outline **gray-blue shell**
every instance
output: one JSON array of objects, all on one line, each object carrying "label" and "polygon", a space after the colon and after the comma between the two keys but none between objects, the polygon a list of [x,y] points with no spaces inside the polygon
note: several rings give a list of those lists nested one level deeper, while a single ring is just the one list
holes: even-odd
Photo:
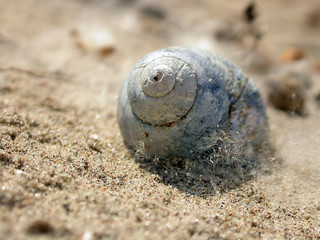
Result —
[{"label": "gray-blue shell", "polygon": [[257,89],[252,82],[237,66],[218,56],[198,49],[174,47],[155,51],[142,58],[135,66],[127,80],[123,84],[120,91],[118,102],[118,121],[125,144],[132,150],[141,150],[146,156],[165,158],[174,156],[192,158],[209,151],[215,146],[222,135],[229,138],[241,138],[245,143],[247,152],[254,152],[267,136],[268,130],[267,118],[264,105]]}]

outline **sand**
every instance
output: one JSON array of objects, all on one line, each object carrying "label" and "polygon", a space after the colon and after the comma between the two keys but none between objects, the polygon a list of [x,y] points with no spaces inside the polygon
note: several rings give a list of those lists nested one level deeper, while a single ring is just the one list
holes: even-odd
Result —
[{"label": "sand", "polygon": [[[320,91],[320,74],[318,69],[320,56],[320,30],[318,26],[308,26],[307,15],[320,8],[319,2],[298,0],[258,1],[257,8],[259,14],[254,29],[245,24],[241,15],[248,1],[125,1],[82,1],[0,0],[0,123],[0,239],[259,239],[320,239],[320,129],[319,125],[320,107],[315,97]],[[197,168],[185,161],[168,161],[150,160],[132,156],[124,146],[116,118],[116,105],[118,92],[122,83],[137,60],[151,51],[170,46],[194,46],[213,51],[230,59],[245,70],[258,86],[265,101],[269,118],[271,140],[276,152],[265,157],[263,166],[252,170],[249,175],[233,171],[225,175]],[[295,69],[310,77],[310,86],[306,91],[306,113],[301,116],[287,113],[276,109],[268,101],[268,78],[275,78],[288,68]],[[228,21],[242,31],[263,32],[262,37],[256,48],[253,33],[244,33],[240,39],[218,40],[215,36],[217,29],[224,29]],[[302,50],[305,54],[301,60],[283,63],[280,59],[283,52],[292,47]]]}]

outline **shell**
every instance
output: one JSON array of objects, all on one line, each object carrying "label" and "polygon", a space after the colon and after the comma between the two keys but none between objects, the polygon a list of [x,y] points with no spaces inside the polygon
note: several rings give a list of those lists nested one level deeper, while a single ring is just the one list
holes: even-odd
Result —
[{"label": "shell", "polygon": [[125,144],[134,151],[141,150],[146,156],[163,158],[174,157],[181,157],[194,158],[205,152],[211,151],[221,139],[221,134],[230,138],[241,138],[245,143],[246,147],[244,151],[252,153],[256,151],[268,135],[268,124],[264,104],[257,89],[249,78],[238,67],[219,56],[198,49],[174,47],[160,50],[151,53],[144,57],[136,64],[128,78],[122,85],[118,100],[118,121]]}]

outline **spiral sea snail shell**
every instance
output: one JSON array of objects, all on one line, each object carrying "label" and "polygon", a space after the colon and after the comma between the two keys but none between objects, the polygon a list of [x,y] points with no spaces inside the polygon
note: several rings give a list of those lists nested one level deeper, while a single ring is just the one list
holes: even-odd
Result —
[{"label": "spiral sea snail shell", "polygon": [[138,62],[121,88],[118,100],[118,120],[121,132],[126,146],[133,150],[141,150],[146,156],[163,158],[174,157],[180,157],[193,158],[211,150],[221,138],[221,133],[230,138],[242,138],[246,146],[245,151],[251,154],[258,148],[266,137],[268,132],[267,118],[263,102],[257,89],[252,82],[238,67],[217,55],[193,48],[174,47],[156,51],[147,55]]}]

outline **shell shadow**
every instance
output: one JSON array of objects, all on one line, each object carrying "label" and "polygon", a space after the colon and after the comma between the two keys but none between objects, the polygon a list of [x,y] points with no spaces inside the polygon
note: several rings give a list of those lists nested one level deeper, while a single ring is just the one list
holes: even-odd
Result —
[{"label": "shell shadow", "polygon": [[275,157],[275,151],[273,147],[269,145],[259,150],[255,157],[250,157],[243,155],[234,156],[229,150],[221,151],[214,151],[203,154],[196,159],[176,158],[167,159],[149,158],[135,152],[135,161],[145,170],[160,177],[160,181],[165,184],[176,188],[180,191],[184,192],[188,195],[193,195],[206,198],[219,192],[220,193],[228,191],[232,189],[238,188],[243,184],[263,174],[271,174],[275,164],[281,164],[281,160]]}]

